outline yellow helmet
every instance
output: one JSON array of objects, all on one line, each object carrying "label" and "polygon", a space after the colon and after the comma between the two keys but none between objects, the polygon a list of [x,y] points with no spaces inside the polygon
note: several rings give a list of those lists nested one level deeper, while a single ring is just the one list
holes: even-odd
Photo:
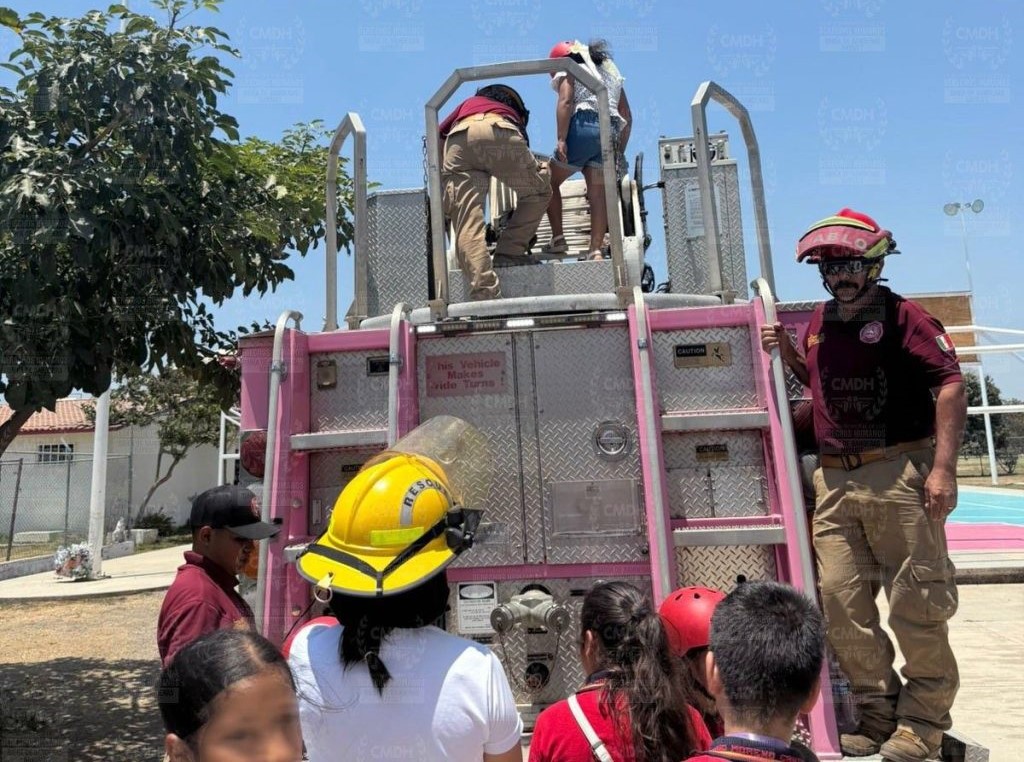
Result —
[{"label": "yellow helmet", "polygon": [[360,596],[383,596],[414,587],[440,572],[460,553],[471,545],[479,518],[478,512],[463,510],[454,499],[444,470],[434,461],[421,455],[398,453],[384,459],[371,461],[355,476],[338,497],[325,532],[302,553],[297,563],[300,574],[318,587]]}]

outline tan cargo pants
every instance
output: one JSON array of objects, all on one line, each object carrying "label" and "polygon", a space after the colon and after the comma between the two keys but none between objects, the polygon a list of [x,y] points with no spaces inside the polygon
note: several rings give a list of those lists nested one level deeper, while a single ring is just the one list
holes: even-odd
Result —
[{"label": "tan cargo pants", "polygon": [[[924,481],[933,463],[933,447],[870,463],[850,471],[839,468],[818,468],[814,474],[816,501],[813,530],[822,598],[830,643],[850,683],[861,714],[861,727],[881,735],[891,733],[897,723],[909,727],[931,747],[941,743],[942,731],[951,728],[950,712],[959,684],[957,664],[949,644],[947,622],[959,605],[953,565],[948,556],[944,522],[930,520],[923,507]],[[889,622],[906,662],[903,668],[904,686],[894,671],[894,647],[879,622],[876,598],[881,587],[885,588],[890,610]]]},{"label": "tan cargo pants", "polygon": [[442,167],[443,204],[446,216],[453,220],[456,238],[456,249],[462,271],[470,286],[472,300],[500,298],[500,287],[485,241],[484,202],[492,176],[509,186],[517,195],[516,207],[499,239],[494,254],[512,257],[523,257],[545,211],[551,194],[550,175],[547,164],[536,160],[516,126],[501,115],[487,113],[468,117],[458,121],[447,137]]}]

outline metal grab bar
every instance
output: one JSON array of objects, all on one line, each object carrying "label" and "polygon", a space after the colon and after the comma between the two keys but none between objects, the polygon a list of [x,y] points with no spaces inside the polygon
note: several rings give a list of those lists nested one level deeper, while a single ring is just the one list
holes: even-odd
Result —
[{"label": "metal grab bar", "polygon": [[401,330],[404,319],[410,311],[410,307],[405,301],[395,305],[392,312],[389,329],[389,374],[387,446],[391,447],[398,440],[399,417],[399,375],[405,359],[401,353]]},{"label": "metal grab bar", "polygon": [[[803,493],[791,411],[788,400],[781,351],[777,347],[770,352],[771,385],[774,389],[781,431],[782,453],[775,453],[775,462],[784,470],[785,488],[790,493],[791,515],[785,517],[787,559],[790,570],[790,583],[802,591],[812,600],[817,600],[812,551],[803,499]],[[815,752],[823,759],[834,759],[842,755],[835,715],[831,709],[831,702],[819,700],[809,714],[810,733],[815,740]],[[778,320],[772,288],[764,277],[759,277],[751,285],[760,297],[765,323],[772,325]],[[820,684],[823,697],[831,694],[831,681],[828,660],[824,660],[820,674]],[[794,563],[800,566],[798,575],[793,574]],[[780,508],[784,512],[787,507],[780,498]],[[796,554],[792,552],[794,543]]]},{"label": "metal grab bar", "polygon": [[[788,487],[794,501],[801,500],[803,493],[803,488],[801,483],[799,458],[796,450],[794,429],[787,393],[781,352],[776,348],[770,354],[770,368],[779,414],[783,444],[781,461]],[[800,587],[811,596],[816,588],[813,570],[814,569],[805,510],[802,504],[792,506],[794,533],[796,537],[800,569]],[[756,279],[752,284],[761,301],[767,324],[772,325],[777,321],[774,296],[771,288],[766,279],[762,277]]]},{"label": "metal grab bar", "polygon": [[606,207],[608,218],[610,243],[616,290],[619,294],[620,306],[624,306],[632,294],[622,251],[622,222],[619,210],[610,114],[607,89],[602,82],[581,65],[569,58],[560,58],[495,64],[456,69],[428,101],[425,108],[428,174],[427,183],[430,208],[431,250],[436,285],[434,298],[446,306],[449,302],[449,291],[447,261],[445,253],[440,160],[441,152],[438,111],[465,82],[566,71],[597,95]]},{"label": "metal grab bar", "polygon": [[338,329],[337,280],[337,186],[338,158],[341,148],[349,134],[354,134],[353,154],[355,207],[354,211],[355,261],[354,303],[348,319],[350,329],[358,327],[358,320],[366,316],[367,307],[366,214],[366,132],[360,117],[354,112],[349,112],[336,129],[329,148],[326,187],[326,312],[323,331],[332,331]]},{"label": "metal grab bar", "polygon": [[709,281],[713,293],[722,293],[724,302],[732,302],[732,296],[724,293],[726,289],[722,279],[722,256],[716,202],[712,187],[710,154],[706,112],[707,103],[713,99],[738,119],[746,146],[751,180],[756,228],[762,277],[773,292],[775,287],[759,147],[747,109],[731,94],[712,81],[706,81],[700,85],[691,102],[691,115],[693,126],[698,178],[706,243]]},{"label": "metal grab bar", "polygon": [[[267,424],[267,440],[264,456],[265,468],[261,501],[261,520],[266,522],[271,520],[271,501],[275,484],[275,451],[278,432],[278,407],[280,384],[287,370],[283,362],[283,348],[284,330],[289,320],[294,320],[296,330],[300,330],[303,314],[293,310],[286,310],[279,316],[275,329],[270,370],[269,393],[269,406]],[[263,621],[267,584],[267,575],[268,539],[259,543],[259,560],[254,617],[258,631],[263,632]]]},{"label": "metal grab bar", "polygon": [[647,529],[652,562],[652,588],[655,601],[662,601],[674,589],[676,576],[674,572],[675,551],[669,542],[671,531],[661,468],[657,464],[659,451],[658,408],[653,394],[650,331],[644,295],[640,286],[635,286],[633,295],[636,329],[636,352],[638,384],[637,396],[639,400],[638,435],[643,438],[645,455],[642,459],[646,472],[650,494]]}]

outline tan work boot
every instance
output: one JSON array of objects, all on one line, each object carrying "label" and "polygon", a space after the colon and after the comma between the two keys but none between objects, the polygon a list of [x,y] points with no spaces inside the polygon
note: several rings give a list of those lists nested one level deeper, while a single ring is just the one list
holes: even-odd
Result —
[{"label": "tan work boot", "polygon": [[873,736],[864,731],[859,730],[855,733],[847,734],[841,734],[840,739],[841,750],[845,756],[856,757],[870,756],[878,753],[882,744],[882,740]]},{"label": "tan work boot", "polygon": [[925,762],[938,759],[937,755],[938,749],[931,749],[913,730],[900,726],[885,743],[881,745],[880,751],[882,758],[888,762]]}]

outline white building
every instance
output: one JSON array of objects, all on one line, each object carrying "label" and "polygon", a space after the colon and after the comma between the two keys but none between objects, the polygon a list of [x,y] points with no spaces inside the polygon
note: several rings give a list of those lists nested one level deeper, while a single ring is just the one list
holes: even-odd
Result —
[{"label": "white building", "polygon": [[[85,408],[94,400],[73,398],[57,400],[55,413],[44,409],[28,420],[10,446],[0,457],[0,535],[8,534],[16,487],[18,493],[15,531],[68,529],[76,533],[87,527],[91,486],[94,427],[85,414]],[[156,426],[110,426],[106,499],[108,528],[129,511],[134,516],[155,480],[159,445]],[[191,498],[217,483],[218,452],[215,446],[203,446],[192,449],[175,468],[171,478],[157,489],[146,508],[147,513],[160,509],[177,525],[183,524],[189,517]],[[11,408],[0,404],[0,425],[11,417]],[[161,475],[165,474],[171,460],[165,454],[161,463]]]}]

